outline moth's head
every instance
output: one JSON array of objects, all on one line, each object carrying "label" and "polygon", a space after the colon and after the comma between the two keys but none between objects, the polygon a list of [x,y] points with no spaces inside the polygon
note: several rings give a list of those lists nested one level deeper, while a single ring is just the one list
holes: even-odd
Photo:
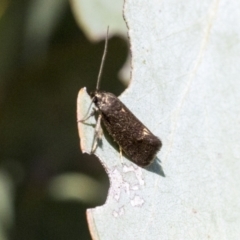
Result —
[{"label": "moth's head", "polygon": [[108,107],[112,104],[113,100],[113,99],[117,98],[116,96],[111,93],[110,93],[103,91],[96,90],[96,91],[90,93],[90,95],[94,104],[100,109],[102,109]]},{"label": "moth's head", "polygon": [[106,97],[104,93],[104,92],[97,90],[96,90],[92,92],[91,91],[90,95],[94,104],[98,107],[100,108],[101,105],[104,104],[105,100],[106,102]]}]

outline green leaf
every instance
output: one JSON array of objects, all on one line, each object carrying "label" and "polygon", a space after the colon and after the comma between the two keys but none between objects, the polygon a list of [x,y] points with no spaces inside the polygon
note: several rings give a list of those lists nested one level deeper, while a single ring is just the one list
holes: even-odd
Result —
[{"label": "green leaf", "polygon": [[70,0],[71,6],[77,22],[81,28],[85,33],[90,40],[95,41],[99,39],[105,38],[107,26],[111,27],[110,28],[110,35],[115,34],[119,34],[126,37],[126,27],[122,15],[123,0],[114,0],[114,2],[111,0]]}]

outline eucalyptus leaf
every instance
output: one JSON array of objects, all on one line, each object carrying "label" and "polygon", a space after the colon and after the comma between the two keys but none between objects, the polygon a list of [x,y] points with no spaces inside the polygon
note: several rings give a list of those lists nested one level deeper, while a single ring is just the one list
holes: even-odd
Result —
[{"label": "eucalyptus leaf", "polygon": [[[96,154],[105,167],[111,183],[107,200],[104,206],[88,210],[87,215],[91,233],[94,239],[232,239],[239,239],[240,235],[240,146],[240,83],[239,79],[240,43],[240,1],[175,1],[144,1],[126,0],[124,7],[125,18],[129,29],[132,57],[132,75],[130,87],[120,96],[121,101],[156,135],[162,140],[163,146],[154,164],[145,169],[137,166],[124,157],[120,157],[119,152],[111,140],[107,140],[103,134],[102,144],[96,149]],[[90,151],[93,137],[94,127],[79,123],[83,129],[86,151]],[[88,104],[79,107],[84,115],[87,111],[91,99],[85,94]]]}]

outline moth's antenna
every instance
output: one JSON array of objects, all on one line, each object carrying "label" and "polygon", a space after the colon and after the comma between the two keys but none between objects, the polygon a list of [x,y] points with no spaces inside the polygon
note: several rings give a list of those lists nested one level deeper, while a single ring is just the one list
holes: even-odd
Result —
[{"label": "moth's antenna", "polygon": [[100,79],[102,74],[102,71],[106,56],[107,51],[108,39],[109,25],[107,28],[107,32],[105,41],[105,45],[103,54],[102,58],[99,72],[97,80],[96,90],[99,90]]}]

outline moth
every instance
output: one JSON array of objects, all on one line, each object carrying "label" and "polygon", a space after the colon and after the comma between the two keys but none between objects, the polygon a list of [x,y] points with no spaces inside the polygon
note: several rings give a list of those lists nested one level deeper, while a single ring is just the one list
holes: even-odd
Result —
[{"label": "moth", "polygon": [[92,100],[96,107],[90,115],[83,119],[78,122],[84,122],[93,115],[97,114],[97,121],[95,129],[95,133],[92,148],[92,152],[94,152],[97,146],[98,141],[101,137],[101,123],[103,123],[110,136],[112,136],[113,140],[119,145],[120,151],[123,151],[128,158],[133,162],[139,166],[144,167],[149,165],[153,162],[155,157],[157,153],[160,149],[162,145],[161,140],[156,136],[126,107],[114,94],[107,92],[99,90],[99,85],[102,72],[103,66],[106,56],[108,40],[108,28],[106,37],[104,50],[98,76],[96,90],[90,93]]}]

